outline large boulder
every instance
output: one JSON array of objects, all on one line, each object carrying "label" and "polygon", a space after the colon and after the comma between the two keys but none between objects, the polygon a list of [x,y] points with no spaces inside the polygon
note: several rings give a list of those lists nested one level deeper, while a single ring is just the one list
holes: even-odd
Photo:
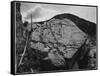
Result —
[{"label": "large boulder", "polygon": [[[32,30],[33,28],[31,35],[31,48],[33,48],[41,51],[42,52],[46,52],[47,54],[48,55],[42,58],[44,61],[48,60],[52,62],[50,63],[57,67],[66,66],[69,68],[71,67],[72,68],[75,62],[79,61],[81,57],[82,54],[84,57],[84,53],[85,54],[87,50],[85,50],[85,51],[81,48],[85,46],[85,44],[87,41],[89,37],[97,35],[96,34],[96,24],[85,20],[78,17],[74,15],[70,14],[59,14],[61,15],[57,15],[50,19],[46,21],[40,22],[36,22],[32,24]],[[29,28],[27,29],[30,29],[30,25]],[[86,46],[85,48],[87,48]],[[86,65],[88,65],[87,63]],[[91,29],[88,29],[89,28]]]}]

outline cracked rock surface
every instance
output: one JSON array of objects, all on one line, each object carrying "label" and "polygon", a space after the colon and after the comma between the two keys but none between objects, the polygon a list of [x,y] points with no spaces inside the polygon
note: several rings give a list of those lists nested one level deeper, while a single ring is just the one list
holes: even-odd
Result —
[{"label": "cracked rock surface", "polygon": [[64,58],[68,58],[68,59],[72,58],[72,56],[76,53],[78,49],[84,42],[87,36],[84,32],[83,32],[71,21],[67,19],[61,19],[63,20],[57,19],[52,19],[48,21],[43,23],[44,24],[35,23],[32,25],[32,29],[34,29],[31,34],[31,40],[33,40],[29,43],[31,43],[31,48],[37,49],[41,51],[42,52],[47,52],[48,56],[47,54],[47,57],[42,58],[45,60],[49,60],[47,59],[51,60],[51,61],[55,66],[60,65],[64,65],[65,61]]}]

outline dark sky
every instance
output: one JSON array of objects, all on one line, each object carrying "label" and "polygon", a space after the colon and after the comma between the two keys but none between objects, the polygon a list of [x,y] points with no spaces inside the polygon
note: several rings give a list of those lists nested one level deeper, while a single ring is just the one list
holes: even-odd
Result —
[{"label": "dark sky", "polygon": [[30,22],[30,14],[32,14],[33,20],[33,22],[44,21],[51,18],[52,17],[58,14],[65,13],[70,13],[78,16],[85,19],[96,23],[96,8],[94,7],[90,7],[78,6],[64,5],[59,5],[49,4],[45,4],[31,3],[21,3],[21,12],[23,21],[27,20],[28,21]]}]

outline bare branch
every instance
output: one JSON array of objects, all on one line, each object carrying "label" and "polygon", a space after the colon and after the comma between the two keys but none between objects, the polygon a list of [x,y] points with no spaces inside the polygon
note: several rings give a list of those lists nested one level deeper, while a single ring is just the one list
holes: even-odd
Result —
[{"label": "bare branch", "polygon": [[22,62],[23,58],[25,54],[28,42],[28,36],[27,34],[27,39],[24,49],[23,53],[19,62],[18,66],[20,66]]}]

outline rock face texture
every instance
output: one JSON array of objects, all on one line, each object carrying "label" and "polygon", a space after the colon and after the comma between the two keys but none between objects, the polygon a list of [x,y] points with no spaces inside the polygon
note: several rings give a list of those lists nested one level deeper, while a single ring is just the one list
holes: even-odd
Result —
[{"label": "rock face texture", "polygon": [[[41,52],[43,51],[48,52],[48,59],[51,59],[52,62],[52,58],[54,62],[56,59],[53,58],[52,57],[57,54],[59,56],[54,56],[56,57],[54,58],[58,57],[61,57],[62,60],[63,56],[65,58],[72,58],[72,56],[76,53],[78,49],[84,42],[87,37],[87,35],[78,28],[75,24],[76,23],[74,23],[66,18],[64,19],[56,19],[54,18],[49,21],[45,22],[42,24],[37,23],[32,25],[33,26],[32,29],[36,29],[32,31],[31,37],[33,42],[32,43],[31,41],[31,46],[32,48],[40,50]],[[36,42],[35,44],[34,42],[35,40]],[[59,54],[61,53],[62,55]],[[37,27],[34,27],[35,26]],[[64,62],[64,59],[63,60]]]},{"label": "rock face texture", "polygon": [[[42,22],[37,22],[32,24],[31,40],[30,43],[31,48],[39,50],[40,52],[44,52],[48,54],[41,59],[45,61],[48,60],[49,60],[53,66],[59,67],[63,67],[63,65],[65,69],[70,68],[72,68],[74,66],[75,62],[79,61],[80,64],[79,57],[84,56],[84,53],[85,55],[88,49],[85,49],[89,47],[85,46],[86,42],[88,41],[88,37],[91,36],[95,35],[95,34],[88,32],[88,27],[86,29],[86,23],[89,26],[92,26],[89,28],[93,27],[96,27],[95,24],[93,25],[90,24],[94,24],[90,22],[88,23],[86,20],[84,23],[84,20],[82,25],[77,25],[81,23],[79,22],[78,21],[82,21],[81,20],[79,17],[77,20],[77,22],[78,23],[73,23],[75,22],[71,20],[73,17],[75,15],[67,14],[60,14],[62,15],[58,15],[49,20]],[[85,51],[82,49],[84,46]],[[94,29],[93,31],[95,31],[95,28]],[[46,65],[48,64],[43,64]],[[70,18],[71,16],[72,18]],[[84,24],[85,22],[85,26]],[[89,30],[91,30],[90,28]],[[77,58],[78,56],[79,58]],[[63,16],[64,15],[66,16]],[[76,19],[76,16],[75,17]],[[61,17],[63,18],[60,18]],[[80,29],[81,28],[83,29]]]},{"label": "rock face texture", "polygon": [[24,73],[26,72],[31,73],[35,73],[45,71],[65,70],[76,69],[95,69],[97,65],[96,64],[96,24],[85,20],[78,17],[74,15],[70,14],[63,14],[57,15],[50,19],[46,21],[40,22],[36,22],[29,24],[28,22],[22,23],[20,11],[20,4],[17,4],[16,11],[16,57],[17,73]]}]

